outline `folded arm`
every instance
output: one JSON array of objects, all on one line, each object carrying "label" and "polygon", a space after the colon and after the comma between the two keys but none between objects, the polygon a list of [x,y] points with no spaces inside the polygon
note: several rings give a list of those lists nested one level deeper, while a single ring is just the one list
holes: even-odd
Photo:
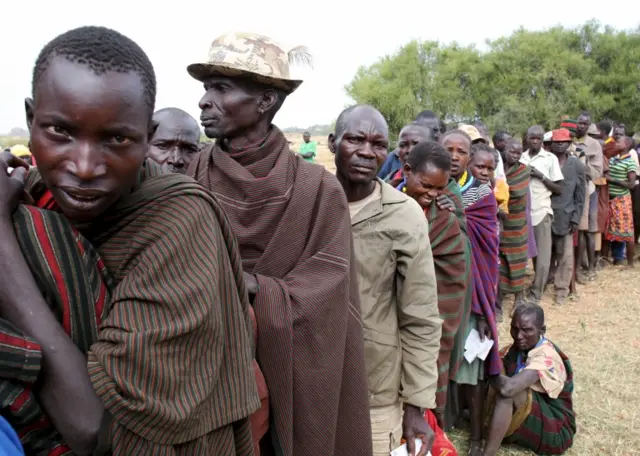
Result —
[{"label": "folded arm", "polygon": [[4,218],[0,223],[0,309],[3,317],[34,340],[41,348],[42,360],[41,387],[39,393],[41,404],[69,446],[78,454],[89,454],[96,443],[103,411],[102,405],[94,392],[86,370],[86,360],[84,355],[69,338],[43,298],[19,247],[12,222]]}]

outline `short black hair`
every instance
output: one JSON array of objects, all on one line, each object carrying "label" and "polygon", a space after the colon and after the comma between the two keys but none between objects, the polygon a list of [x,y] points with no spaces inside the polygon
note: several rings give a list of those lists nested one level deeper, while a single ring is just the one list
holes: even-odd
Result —
[{"label": "short black hair", "polygon": [[608,136],[613,127],[613,123],[609,120],[604,119],[606,120],[602,120],[596,124],[598,129],[602,134],[606,134]]},{"label": "short black hair", "polygon": [[497,166],[499,159],[497,150],[496,150],[487,144],[482,142],[477,142],[479,143],[475,143],[471,146],[470,155],[471,159],[477,153],[481,152],[485,152],[493,155],[495,161]]},{"label": "short black hair", "polygon": [[465,132],[462,130],[458,129],[454,129],[452,130],[446,131],[442,136],[440,140],[441,142],[445,142],[443,141],[450,136],[458,135],[461,136],[467,140],[468,140],[470,146],[472,145],[472,141],[470,136]]},{"label": "short black hair", "polygon": [[129,38],[114,30],[105,27],[85,26],[68,31],[58,36],[45,45],[38,55],[33,71],[32,84],[32,95],[35,99],[37,85],[54,57],[61,57],[71,62],[81,64],[86,66],[97,75],[101,75],[111,71],[122,73],[134,72],[140,76],[144,87],[144,100],[149,110],[150,118],[154,110],[156,95],[156,79],[153,66],[148,57],[139,45]]},{"label": "short black hair", "polygon": [[412,170],[419,172],[425,170],[427,166],[431,165],[438,169],[449,172],[451,168],[451,156],[440,143],[431,140],[426,141],[422,141],[415,146],[406,157],[406,163],[410,166]]},{"label": "short black hair", "polygon": [[526,302],[515,307],[513,314],[514,319],[518,317],[525,316],[533,315],[535,321],[539,328],[543,328],[545,324],[545,318],[544,309],[540,305],[530,302]]},{"label": "short black hair", "polygon": [[501,140],[506,136],[511,136],[509,132],[503,130],[499,130],[493,135],[492,140],[494,144],[494,145]]},{"label": "short black hair", "polygon": [[591,119],[591,114],[587,111],[581,111],[577,118],[575,119],[577,120],[581,117],[585,117],[589,118],[590,121]]},{"label": "short black hair", "polygon": [[530,127],[527,131],[526,135],[528,136],[531,134],[539,134],[540,136],[544,136],[545,132],[544,128],[540,125],[537,125]]},{"label": "short black hair", "polygon": [[440,120],[439,116],[432,111],[430,110],[423,110],[417,115],[415,120],[426,119],[436,119]]},{"label": "short black hair", "polygon": [[401,129],[400,134],[401,134],[403,130],[410,128],[414,128],[421,131],[425,136],[425,141],[428,140],[434,140],[434,134],[432,130],[424,125],[416,122],[415,121],[411,123],[406,125]]},{"label": "short black hair", "polygon": [[385,123],[385,127],[387,128],[387,136],[388,134],[388,126],[385,119],[379,111],[374,107],[370,105],[362,104],[357,104],[346,108],[341,112],[336,121],[335,130],[335,140],[339,141],[342,137],[343,133],[347,126],[347,121],[350,114],[358,109],[363,109],[370,110],[379,114],[381,118]]},{"label": "short black hair", "polygon": [[510,139],[506,141],[506,145],[505,148],[507,149],[513,146],[514,145],[518,145],[521,147],[523,147],[523,145],[521,141],[519,139],[515,138],[510,138]]}]

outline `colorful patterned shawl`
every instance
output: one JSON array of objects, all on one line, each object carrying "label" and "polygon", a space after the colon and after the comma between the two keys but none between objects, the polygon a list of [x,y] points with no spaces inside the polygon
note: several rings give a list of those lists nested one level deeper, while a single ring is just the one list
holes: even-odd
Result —
[{"label": "colorful patterned shawl", "polygon": [[[114,455],[147,454],[174,454],[182,456],[198,456],[204,454],[223,454],[254,455],[248,416],[260,406],[252,366],[251,326],[239,252],[228,222],[218,202],[191,178],[177,174],[163,174],[159,166],[147,160],[141,171],[137,187],[106,212],[99,222],[76,227],[98,250],[116,285],[97,339],[88,355],[88,371],[95,390],[112,419],[108,443]],[[54,202],[34,170],[28,176],[27,186],[39,205],[50,207]]]},{"label": "colorful patterned shawl", "polygon": [[455,337],[464,318],[465,304],[468,286],[471,282],[471,254],[469,242],[461,228],[456,215],[447,210],[440,210],[434,202],[425,211],[429,225],[429,232],[437,281],[438,303],[440,317],[443,321],[442,334],[438,359],[438,386],[436,395],[437,413],[441,416],[444,412],[447,396],[447,389],[450,379],[454,378],[459,368],[463,353],[453,353]]},{"label": "colorful patterned shawl", "polygon": [[239,242],[244,270],[257,275],[260,288],[253,305],[258,327],[257,358],[266,378],[272,414],[269,439],[278,455],[288,456],[301,454],[370,456],[372,452],[370,420],[356,264],[352,259],[353,251],[350,216],[344,191],[336,178],[321,166],[308,163],[291,153],[284,135],[274,125],[262,144],[249,150],[226,152],[217,143],[202,151],[198,161],[193,162],[188,172],[206,188],[214,192],[224,207]]},{"label": "colorful patterned shawl", "polygon": [[[567,356],[553,343],[556,350],[562,359],[567,373],[567,378],[564,388],[557,399],[552,399],[546,394],[532,391],[533,402],[531,411],[525,422],[505,441],[531,450],[537,454],[562,454],[572,446],[574,436],[576,432],[576,423],[572,400],[572,395],[574,387],[572,366]],[[504,348],[502,353],[506,353],[503,358],[504,366],[507,376],[514,376],[517,369],[518,349],[514,346]]]},{"label": "colorful patterned shawl", "polygon": [[[12,218],[18,243],[35,281],[45,300],[69,336],[82,352],[86,353],[97,338],[98,330],[108,304],[113,285],[107,273],[105,265],[89,242],[75,231],[62,215],[21,204]],[[0,319],[0,405],[3,415],[17,432],[27,455],[44,456],[51,455],[60,456],[73,454],[42,409],[33,388],[40,374],[42,356],[40,347],[35,341],[6,320]]]},{"label": "colorful patterned shawl", "polygon": [[526,214],[527,204],[527,196],[529,192],[530,168],[523,164],[517,163],[507,170],[507,182],[509,186],[509,212],[503,223],[503,229],[500,241],[500,288],[503,293],[518,293],[524,290],[526,268],[528,260],[528,239],[529,231]]},{"label": "colorful patterned shawl", "polygon": [[495,301],[499,277],[498,254],[499,240],[497,218],[497,203],[492,191],[490,194],[466,208],[465,212],[467,218],[469,239],[471,243],[472,251],[473,295],[471,311],[475,314],[486,318],[491,331],[494,344],[485,362],[485,366],[488,376],[500,374],[502,366],[500,360],[498,334],[495,316]]}]

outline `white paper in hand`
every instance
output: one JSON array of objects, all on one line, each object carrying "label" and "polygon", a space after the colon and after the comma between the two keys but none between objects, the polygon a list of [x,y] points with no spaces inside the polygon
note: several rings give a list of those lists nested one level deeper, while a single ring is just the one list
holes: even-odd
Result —
[{"label": "white paper in hand", "polygon": [[465,349],[464,356],[467,362],[471,363],[477,358],[478,358],[484,361],[488,355],[495,341],[487,337],[483,342],[480,338],[480,334],[476,329],[472,329],[465,343]]},{"label": "white paper in hand", "polygon": [[[409,452],[408,452],[406,443],[394,450],[390,453],[390,456],[409,456]],[[422,443],[421,439],[417,438],[416,440],[415,438],[416,449],[415,447],[416,453],[420,450],[421,446],[422,448]],[[431,452],[427,452],[427,456],[432,456]]]}]

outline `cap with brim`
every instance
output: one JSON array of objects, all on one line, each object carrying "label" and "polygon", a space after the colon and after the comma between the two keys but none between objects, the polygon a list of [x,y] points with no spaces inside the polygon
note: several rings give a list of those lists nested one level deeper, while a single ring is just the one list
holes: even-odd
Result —
[{"label": "cap with brim", "polygon": [[482,140],[485,141],[484,137],[482,136],[477,128],[471,125],[465,124],[459,124],[458,129],[464,132],[471,138],[472,142],[474,142],[478,140]]},{"label": "cap with brim", "polygon": [[595,124],[592,123],[589,128],[587,132],[587,134],[592,135],[599,135],[600,133],[599,129],[598,128]]},{"label": "cap with brim", "polygon": [[551,131],[547,132],[543,135],[543,142],[551,142],[552,140],[552,138],[553,132]]},{"label": "cap with brim", "polygon": [[269,38],[261,35],[248,33],[233,33],[220,36],[212,42],[206,62],[190,64],[187,68],[188,73],[194,78],[202,82],[213,76],[234,77],[244,77],[265,85],[278,88],[290,94],[294,92],[303,81],[290,77],[290,67],[293,62],[299,61],[311,64],[311,57],[308,50],[304,47],[296,47],[287,52],[284,48]]},{"label": "cap with brim", "polygon": [[564,128],[559,129],[553,130],[552,135],[551,141],[556,142],[571,142],[572,140],[571,134],[569,130]]}]

